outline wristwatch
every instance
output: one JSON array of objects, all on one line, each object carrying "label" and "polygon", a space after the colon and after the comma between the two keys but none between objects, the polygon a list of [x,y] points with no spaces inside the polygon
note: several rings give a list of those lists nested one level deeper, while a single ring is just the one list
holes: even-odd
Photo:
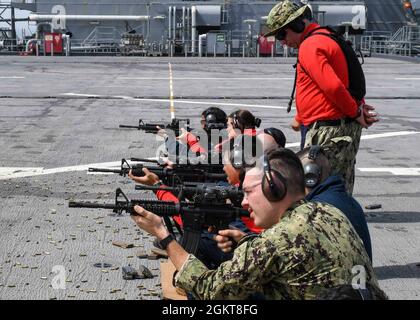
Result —
[{"label": "wristwatch", "polygon": [[171,234],[170,233],[167,237],[159,241],[159,246],[164,250],[166,250],[167,246],[169,245],[169,243],[175,240],[176,240],[174,236]]}]

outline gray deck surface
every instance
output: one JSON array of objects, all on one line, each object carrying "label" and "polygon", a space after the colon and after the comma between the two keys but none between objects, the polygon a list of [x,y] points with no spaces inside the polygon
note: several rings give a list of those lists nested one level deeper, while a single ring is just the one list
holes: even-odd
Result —
[{"label": "gray deck surface", "polygon": [[[169,104],[168,61],[172,62],[175,96],[183,100],[175,102],[177,117],[191,117],[195,126],[199,126],[199,114],[212,103],[217,103],[227,112],[246,107],[263,120],[262,127],[274,126],[283,129],[290,143],[299,142],[301,136],[288,128],[292,118],[284,109],[266,108],[260,106],[285,106],[293,81],[293,59],[226,59],[222,58],[192,59],[89,57],[0,57],[0,299],[160,299],[159,262],[135,257],[139,250],[150,251],[153,239],[139,231],[128,216],[112,217],[104,210],[68,209],[67,203],[69,199],[111,202],[116,188],[120,187],[132,197],[141,197],[134,190],[134,183],[123,177],[106,175],[87,175],[85,170],[73,166],[111,162],[131,157],[154,157],[156,147],[161,143],[152,135],[117,128],[120,123],[133,124],[141,117],[151,121],[169,120]],[[420,299],[420,147],[420,64],[386,59],[368,58],[365,65],[368,88],[367,102],[377,107],[382,119],[380,123],[364,131],[364,135],[390,133],[390,135],[362,141],[357,160],[357,168],[413,168],[412,174],[404,175],[399,172],[356,172],[355,197],[363,205],[382,203],[382,210],[366,211],[373,244],[374,266],[381,285],[391,299]],[[130,264],[135,267],[142,264],[150,268],[157,277],[147,280],[126,281],[121,278],[121,267]],[[29,173],[19,178],[16,172],[7,177],[10,167],[56,169],[40,175]],[[66,290],[52,289],[55,279],[54,266],[63,266],[66,274]],[[112,241],[123,241],[135,244],[133,249],[123,249],[112,245]],[[94,268],[94,263],[110,263],[112,268]],[[393,133],[407,131],[415,134],[397,135]],[[149,192],[143,197],[153,197]]]}]

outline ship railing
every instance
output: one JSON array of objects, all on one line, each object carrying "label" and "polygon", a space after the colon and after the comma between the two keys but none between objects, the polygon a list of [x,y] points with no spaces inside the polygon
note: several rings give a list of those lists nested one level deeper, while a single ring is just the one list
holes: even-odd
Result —
[{"label": "ship railing", "polygon": [[84,39],[71,39],[71,50],[72,54],[110,54],[118,54],[120,51],[120,47],[118,42],[109,41],[109,42],[104,41],[87,43]]},{"label": "ship railing", "polygon": [[395,34],[390,37],[390,41],[403,41],[420,42],[420,27],[418,26],[414,26],[408,25],[402,27],[395,32]]},{"label": "ship railing", "polygon": [[285,48],[277,40],[272,47],[267,53],[267,49],[263,51],[257,39],[245,39],[237,38],[235,39],[228,39],[221,42],[214,42],[210,48],[204,40],[201,44],[201,51],[199,47],[200,44],[198,40],[194,42],[194,47],[191,40],[170,40],[162,42],[154,42],[150,44],[144,44],[148,55],[188,56],[199,57],[283,57],[296,56],[296,50],[289,48]]},{"label": "ship railing", "polygon": [[111,44],[119,44],[121,40],[121,35],[115,27],[95,27],[91,32],[82,42],[82,46],[95,46]]},{"label": "ship railing", "polygon": [[363,36],[361,42],[361,52],[365,55],[369,56],[373,54],[393,55],[402,56],[412,56],[413,50],[413,43],[409,41],[402,41],[380,40],[374,40],[374,38],[370,36]]},{"label": "ship railing", "polygon": [[40,40],[34,43],[38,46],[31,46],[28,50],[27,45],[28,41],[34,42],[33,39],[16,39],[4,38],[0,38],[0,54],[3,55],[17,55],[15,54],[29,55],[38,53],[39,54],[42,49],[43,42]]}]

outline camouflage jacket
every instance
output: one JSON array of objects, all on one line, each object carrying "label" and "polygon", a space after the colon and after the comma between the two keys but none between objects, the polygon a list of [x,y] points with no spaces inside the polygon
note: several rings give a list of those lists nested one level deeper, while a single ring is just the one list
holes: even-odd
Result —
[{"label": "camouflage jacket", "polygon": [[191,255],[181,269],[176,278],[176,285],[191,293],[195,298],[208,300],[213,299],[223,300],[228,299],[247,299],[256,294],[267,299],[313,299],[325,289],[344,284],[351,284],[356,276],[365,274],[366,282],[374,287],[379,289],[370,260],[359,237],[350,223],[341,211],[327,204],[300,201],[287,210],[280,222],[259,235],[242,239],[234,253],[233,259],[222,264],[215,270],[208,270],[198,259]]}]

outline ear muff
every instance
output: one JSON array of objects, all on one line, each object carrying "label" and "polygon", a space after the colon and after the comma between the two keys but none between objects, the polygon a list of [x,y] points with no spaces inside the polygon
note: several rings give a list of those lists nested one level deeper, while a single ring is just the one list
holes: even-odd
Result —
[{"label": "ear muff", "polygon": [[287,192],[287,181],[284,177],[279,171],[271,169],[270,163],[268,159],[267,154],[264,154],[263,163],[264,170],[264,174],[262,180],[262,190],[265,197],[271,202],[278,202],[282,200],[286,196]]},{"label": "ear muff", "polygon": [[206,115],[205,113],[205,121],[204,130],[209,131],[214,129],[219,130],[221,130],[227,127],[226,122],[221,122],[213,112],[212,114],[210,110]]},{"label": "ear muff", "polygon": [[317,158],[321,151],[321,147],[317,145],[315,145],[310,147],[308,158],[311,161],[305,165],[304,164],[303,170],[304,168],[304,182],[306,187],[309,188],[313,188],[318,185],[321,179],[322,170],[321,169],[315,162]]},{"label": "ear muff", "polygon": [[[245,140],[244,136],[240,136],[236,138],[234,143],[233,148],[230,152],[230,156],[229,160],[232,166],[236,169],[240,169],[251,168],[255,166],[257,160],[255,156],[252,154],[248,154],[243,150],[243,146],[245,143],[244,138]],[[254,143],[253,142],[252,153],[256,154],[255,153],[254,147]],[[255,137],[254,137],[250,137],[248,138],[255,139]]]},{"label": "ear muff", "polygon": [[216,123],[217,121],[217,119],[215,115],[211,113],[209,114],[207,114],[205,120],[207,124],[209,124]]},{"label": "ear muff", "polygon": [[243,130],[241,125],[240,125],[237,113],[236,112],[233,116],[233,127],[234,129],[238,129],[241,130],[242,133]]},{"label": "ear muff", "polygon": [[220,122],[214,114],[208,114],[206,117],[205,122],[206,120],[206,125],[205,125],[207,130],[212,130],[214,129],[221,130],[225,128],[226,128],[226,123],[224,123]]},{"label": "ear muff", "polygon": [[230,155],[230,159],[229,159],[232,166],[236,169],[243,169],[244,157],[242,150],[242,149],[237,148],[237,146],[235,145],[233,150],[231,150]]},{"label": "ear muff", "polygon": [[215,129],[214,126],[217,122],[216,116],[213,114],[210,113],[206,115],[205,120],[205,129],[208,130]]},{"label": "ear muff", "polygon": [[313,163],[309,163],[304,166],[305,180],[305,186],[308,188],[314,188],[319,182],[321,173],[317,164]]}]

